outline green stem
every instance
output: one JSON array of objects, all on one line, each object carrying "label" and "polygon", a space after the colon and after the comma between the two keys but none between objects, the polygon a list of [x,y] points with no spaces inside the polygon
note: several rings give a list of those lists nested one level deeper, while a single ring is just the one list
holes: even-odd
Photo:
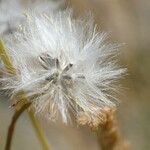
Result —
[{"label": "green stem", "polygon": [[43,150],[49,150],[49,146],[47,141],[45,137],[44,135],[43,137],[43,133],[40,127],[37,119],[35,118],[33,110],[30,110],[28,113],[29,116],[33,126],[39,139],[42,144]]}]

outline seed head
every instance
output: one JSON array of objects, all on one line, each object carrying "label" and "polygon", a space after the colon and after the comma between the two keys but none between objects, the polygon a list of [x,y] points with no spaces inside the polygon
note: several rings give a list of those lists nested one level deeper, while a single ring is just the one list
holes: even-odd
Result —
[{"label": "seed head", "polygon": [[99,32],[97,26],[94,25],[92,17],[86,17],[73,19],[72,10],[66,10],[56,13],[52,13],[49,15],[44,14],[38,15],[31,13],[29,19],[21,26],[19,31],[13,34],[13,37],[5,42],[15,68],[17,72],[15,76],[7,73],[2,79],[4,88],[11,91],[11,98],[14,104],[21,100],[18,93],[23,90],[35,109],[37,114],[41,115],[51,120],[57,120],[60,116],[65,123],[70,121],[72,114],[76,117],[83,112],[90,114],[99,118],[99,113],[94,113],[106,106],[111,107],[115,107],[113,92],[115,92],[117,86],[115,83],[121,76],[125,69],[120,69],[114,59],[118,52],[118,44],[110,44],[106,43],[107,33]]}]

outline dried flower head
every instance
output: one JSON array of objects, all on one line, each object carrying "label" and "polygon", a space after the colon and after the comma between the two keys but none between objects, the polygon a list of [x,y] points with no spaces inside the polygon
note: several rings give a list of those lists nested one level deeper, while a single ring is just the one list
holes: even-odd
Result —
[{"label": "dried flower head", "polygon": [[111,94],[116,90],[116,85],[115,83],[124,71],[124,69],[119,68],[114,58],[118,53],[118,44],[109,44],[105,42],[107,34],[102,32],[98,32],[97,26],[94,26],[92,17],[88,17],[76,19],[73,18],[71,9],[49,15],[37,15],[33,13],[30,15],[25,24],[20,27],[20,31],[14,34],[11,40],[6,41],[6,45],[17,73],[13,76],[7,73],[2,80],[4,85],[4,89],[11,90],[11,98],[14,103],[18,103],[21,99],[18,93],[23,90],[37,113],[51,120],[57,120],[60,115],[64,123],[67,123],[71,118],[71,114],[77,115],[83,112],[99,117],[99,113],[94,113],[97,112],[106,106],[111,107],[115,107],[114,98]]}]

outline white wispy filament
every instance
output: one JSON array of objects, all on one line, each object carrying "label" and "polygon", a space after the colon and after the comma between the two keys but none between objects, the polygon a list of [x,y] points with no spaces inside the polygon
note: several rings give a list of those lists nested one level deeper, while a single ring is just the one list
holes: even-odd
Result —
[{"label": "white wispy filament", "polygon": [[56,14],[36,16],[35,14],[30,15],[25,24],[21,26],[21,30],[15,33],[11,39],[11,40],[5,42],[10,56],[17,73],[13,76],[8,74],[4,76],[2,80],[3,81],[4,89],[11,90],[11,99],[15,99],[15,103],[21,100],[18,93],[23,90],[27,96],[28,100],[32,102],[32,105],[35,109],[37,114],[39,114],[51,120],[57,120],[60,116],[64,122],[69,122],[72,113],[76,116],[81,112],[88,112],[95,115],[96,111],[101,109],[106,106],[112,107],[116,105],[114,102],[115,98],[111,94],[115,91],[117,86],[115,83],[121,76],[125,69],[120,69],[114,59],[118,52],[118,44],[109,44],[105,41],[108,34],[97,31],[97,27],[94,25],[92,17],[73,19],[71,10],[65,10],[67,11],[60,12]]}]

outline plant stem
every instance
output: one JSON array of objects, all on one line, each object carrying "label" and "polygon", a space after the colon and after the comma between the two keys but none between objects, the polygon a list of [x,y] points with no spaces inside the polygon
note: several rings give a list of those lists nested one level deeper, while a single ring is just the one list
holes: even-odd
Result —
[{"label": "plant stem", "polygon": [[[43,148],[43,150],[49,150],[49,147],[43,132],[42,131],[38,121],[34,116],[34,114],[33,110],[32,110],[28,112],[28,114],[32,123],[33,127],[34,127],[38,137],[39,141],[40,141]],[[8,71],[9,72],[13,74],[16,74],[15,68],[13,66],[11,62],[11,60],[7,52],[7,50],[4,45],[3,41],[0,38],[0,56],[5,66]],[[24,93],[22,90],[21,94],[23,97],[25,102],[27,102],[27,98],[26,98]]]},{"label": "plant stem", "polygon": [[40,141],[43,148],[43,150],[49,150],[50,149],[47,141],[45,137],[44,135],[43,137],[43,133],[40,127],[37,119],[35,118],[33,110],[30,110],[29,112],[28,110],[28,114],[30,118],[32,125],[33,126]]},{"label": "plant stem", "polygon": [[10,150],[11,146],[12,140],[13,135],[16,123],[21,114],[29,107],[31,103],[27,103],[23,105],[20,109],[21,110],[15,111],[15,112],[12,118],[12,120],[8,130],[6,143],[5,148],[5,150]]}]

